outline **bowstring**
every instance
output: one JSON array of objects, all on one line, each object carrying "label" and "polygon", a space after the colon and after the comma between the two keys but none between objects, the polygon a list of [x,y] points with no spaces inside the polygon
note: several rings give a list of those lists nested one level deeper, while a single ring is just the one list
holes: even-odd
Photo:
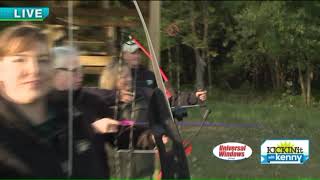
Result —
[{"label": "bowstring", "polygon": [[[134,125],[130,125],[129,128],[130,126],[129,144],[129,161],[128,165],[127,178],[130,178],[131,174],[132,164],[132,160],[134,148],[133,135],[133,129]],[[130,115],[131,120],[136,120],[135,117],[135,112],[136,102],[135,104],[136,98],[136,90],[137,72],[137,68],[134,68],[134,78],[132,83],[133,85],[132,89],[133,93],[133,101],[131,103],[131,108]],[[131,70],[130,68],[130,72],[131,74]]]},{"label": "bowstring", "polygon": [[[118,179],[119,177],[120,179],[120,159],[118,151],[117,153],[118,143],[118,135],[116,135],[114,143],[116,148],[116,152],[114,153],[115,163],[115,173]],[[118,120],[119,116],[119,94],[120,92],[116,90],[115,106],[114,111],[114,119],[117,120]],[[121,66],[118,66],[117,73],[117,79],[115,80],[119,80],[120,78]],[[119,62],[120,63],[122,61],[120,57]],[[114,63],[116,62],[111,62]]]},{"label": "bowstring", "polygon": [[[119,133],[115,136],[114,145],[115,143],[116,152],[114,153],[115,167],[114,165],[115,171],[115,175],[118,177],[116,178],[120,178],[120,158],[118,150],[119,145],[118,143]],[[115,120],[119,120],[119,107],[120,101],[119,94],[120,96],[120,91],[116,90],[115,106],[114,111],[114,118]],[[119,50],[119,56],[115,58],[119,60],[116,62],[117,60],[114,60],[112,65],[116,65],[114,64],[117,63],[122,64],[121,52],[122,36],[123,35],[120,35]],[[120,78],[121,69],[121,65],[119,65],[117,71],[117,75],[116,80],[117,82]]]}]

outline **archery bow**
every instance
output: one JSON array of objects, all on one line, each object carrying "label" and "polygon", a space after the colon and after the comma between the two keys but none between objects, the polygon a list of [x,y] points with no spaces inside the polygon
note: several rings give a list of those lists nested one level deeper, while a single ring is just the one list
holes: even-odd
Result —
[{"label": "archery bow", "polygon": [[[181,142],[181,136],[179,132],[171,111],[169,102],[167,98],[163,98],[166,100],[166,107],[173,125],[177,133],[178,134],[171,133],[165,126],[164,130],[167,130],[167,134],[170,139],[172,139],[173,145],[173,150],[172,148],[173,154],[172,160],[179,164],[177,168],[177,172],[172,172],[172,169],[168,168],[170,164],[166,163],[170,163],[167,158],[167,153],[164,145],[162,141],[162,132],[157,133],[157,127],[156,129],[157,124],[152,123],[149,125],[155,127],[151,127],[154,131],[155,138],[159,153],[160,157],[161,168],[162,170],[163,178],[190,178],[189,170],[188,168],[188,164],[182,143]],[[154,50],[148,30],[140,9],[138,3],[134,0],[133,2],[137,11],[145,32],[146,37],[149,49],[151,50],[151,54],[153,58],[152,65],[156,79],[157,84],[160,90],[165,94],[166,90],[161,75],[159,66]],[[161,125],[164,126],[166,125],[164,124]]]}]

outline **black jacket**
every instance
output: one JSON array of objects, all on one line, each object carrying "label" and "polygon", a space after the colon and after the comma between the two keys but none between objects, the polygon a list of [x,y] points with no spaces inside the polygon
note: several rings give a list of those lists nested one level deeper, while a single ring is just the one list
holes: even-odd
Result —
[{"label": "black jacket", "polygon": [[[140,88],[149,88],[153,89],[157,88],[157,84],[155,76],[153,72],[147,69],[143,66],[138,66],[137,68],[133,68],[131,69],[133,84],[134,82],[135,87]],[[199,103],[198,102],[198,98],[196,97],[194,92],[188,92],[182,91],[184,92],[172,92],[173,96],[169,99],[171,106],[191,105]]]},{"label": "black jacket", "polygon": [[195,96],[195,92],[187,92],[184,91],[180,92],[175,92],[171,98],[169,100],[171,106],[176,106],[193,105],[199,103],[199,99]]},{"label": "black jacket", "polygon": [[151,71],[147,69],[143,66],[139,66],[136,68],[132,68],[131,71],[132,75],[132,79],[135,84],[134,85],[135,87],[146,88],[151,88],[153,89],[157,87],[156,79],[154,73]]},{"label": "black jacket", "polygon": [[[92,123],[99,119],[108,117],[109,118],[113,118],[113,109],[111,108],[115,103],[116,92],[111,90],[107,90],[96,88],[83,87],[73,92],[73,98],[74,102],[73,106],[79,110],[82,114],[82,118],[88,126],[91,126],[91,122]],[[113,136],[108,134],[104,135],[94,133],[94,138],[93,139],[96,150],[103,168],[104,169],[105,177],[109,177],[109,169],[107,157],[108,157],[105,150],[105,142],[109,142],[113,140]],[[59,99],[60,102],[63,102],[64,106],[68,107],[68,91],[54,91],[53,95],[55,99]]]},{"label": "black jacket", "polygon": [[[67,173],[68,147],[68,111],[60,100],[55,98],[51,95],[48,101],[49,114],[49,119],[43,124],[39,126],[31,126],[30,121],[24,114],[17,109],[13,103],[9,102],[0,96],[0,178],[11,177],[38,178],[63,178],[67,177]],[[93,133],[88,122],[84,121],[80,111],[74,108],[73,121],[73,172],[72,177],[77,178],[102,178],[106,176],[95,146],[93,139]]]},{"label": "black jacket", "polygon": [[[133,120],[140,124],[134,126],[133,129],[134,131],[133,136],[134,148],[137,149],[144,149],[139,145],[137,143],[139,138],[148,128],[149,130],[149,120],[147,115],[149,110],[149,106],[150,98],[154,91],[154,89],[148,88],[138,88],[140,87],[136,88],[136,96],[133,102],[127,103],[120,102],[114,106],[114,111],[115,110],[117,110],[116,115],[117,115],[116,119],[120,120],[127,119]],[[127,127],[129,126],[123,126],[119,128],[119,132],[115,135],[115,138],[113,144],[119,149],[128,149],[129,147],[130,128]],[[117,107],[116,109],[115,107],[116,105]]]}]

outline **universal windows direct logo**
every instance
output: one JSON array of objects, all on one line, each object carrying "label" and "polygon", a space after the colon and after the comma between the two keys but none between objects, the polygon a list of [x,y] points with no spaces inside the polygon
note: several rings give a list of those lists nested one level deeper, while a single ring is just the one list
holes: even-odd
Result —
[{"label": "universal windows direct logo", "polygon": [[261,164],[302,164],[308,160],[309,158],[309,140],[300,140],[288,139],[286,140],[266,140],[261,146]]},{"label": "universal windows direct logo", "polygon": [[49,8],[47,7],[0,7],[0,21],[43,21],[49,14]]}]

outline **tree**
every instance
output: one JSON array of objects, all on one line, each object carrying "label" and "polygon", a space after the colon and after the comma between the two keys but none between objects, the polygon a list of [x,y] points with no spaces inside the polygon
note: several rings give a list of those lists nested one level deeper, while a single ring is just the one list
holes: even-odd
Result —
[{"label": "tree", "polygon": [[319,67],[320,59],[319,60],[320,38],[320,22],[319,13],[320,3],[317,1],[313,2],[295,2],[288,4],[287,9],[287,13],[291,15],[287,17],[287,21],[283,21],[283,27],[279,29],[282,34],[283,39],[286,43],[286,47],[291,58],[292,58],[292,62],[298,70],[299,77],[299,81],[303,98],[305,103],[309,106],[311,105],[311,83],[313,79],[316,68]]},{"label": "tree", "polygon": [[319,15],[317,9],[319,9],[319,2],[300,2],[264,1],[262,2],[244,2],[242,7],[233,17],[236,21],[236,27],[229,29],[230,41],[236,42],[236,44],[230,53],[233,58],[235,63],[240,63],[246,65],[245,67],[252,70],[256,73],[259,71],[259,67],[266,66],[270,66],[270,75],[273,82],[273,87],[277,89],[282,88],[289,75],[287,71],[297,69],[299,74],[299,81],[301,88],[301,92],[307,105],[311,105],[311,83],[315,67],[318,65],[319,45],[320,34],[319,31]]},{"label": "tree", "polygon": [[[216,50],[208,46],[210,42],[216,35],[221,30],[212,28],[218,23],[218,19],[215,13],[216,8],[217,4],[213,2],[205,1],[164,1],[162,5],[162,9],[163,17],[162,25],[164,29],[173,23],[179,28],[179,32],[176,34],[175,38],[168,38],[168,36],[163,36],[162,41],[165,47],[168,44],[175,45],[180,43],[180,42],[192,48],[194,52],[195,56],[196,72],[196,81],[198,87],[204,87],[204,77],[205,69],[209,63],[209,58],[217,55]],[[209,85],[212,80],[211,75],[211,66],[209,65],[208,73]]]}]

